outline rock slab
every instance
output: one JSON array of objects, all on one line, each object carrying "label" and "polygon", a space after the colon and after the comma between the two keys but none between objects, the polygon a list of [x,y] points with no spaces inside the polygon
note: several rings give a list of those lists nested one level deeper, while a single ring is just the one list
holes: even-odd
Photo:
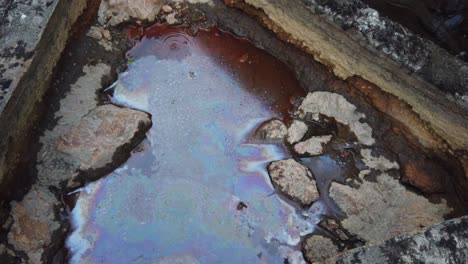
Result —
[{"label": "rock slab", "polygon": [[434,204],[430,202],[424,197],[416,194],[408,190],[396,179],[385,173],[383,173],[376,177],[376,182],[364,180],[358,189],[333,182],[330,188],[330,196],[343,211],[347,217],[341,223],[344,228],[350,232],[357,235],[368,242],[374,243],[394,237],[398,235],[416,230],[426,227],[444,220],[444,216],[452,211],[446,204],[444,200],[438,204]]},{"label": "rock slab", "polygon": [[405,234],[396,237],[379,244],[354,249],[343,254],[327,260],[327,263],[435,263],[439,264],[452,263],[467,263],[468,259],[468,216],[459,218],[437,224],[419,233]]}]

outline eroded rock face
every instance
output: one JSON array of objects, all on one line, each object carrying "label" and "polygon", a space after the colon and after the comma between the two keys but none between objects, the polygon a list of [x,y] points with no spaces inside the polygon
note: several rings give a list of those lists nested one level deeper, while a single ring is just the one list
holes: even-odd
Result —
[{"label": "eroded rock face", "polygon": [[271,119],[261,124],[259,128],[255,131],[253,139],[254,141],[258,141],[268,143],[278,143],[283,142],[284,138],[287,134],[288,132],[287,128],[285,124],[279,120],[275,119]]},{"label": "eroded rock face", "polygon": [[341,95],[335,93],[325,92],[312,92],[314,93],[309,93],[302,103],[299,109],[303,114],[309,113],[312,114],[322,114],[329,117],[335,118],[336,121],[349,126],[351,131],[355,134],[360,143],[366,145],[373,145],[375,141],[372,136],[372,128],[367,123],[360,121],[366,117],[365,114],[358,112],[356,106],[350,103]]},{"label": "eroded rock face", "polygon": [[293,144],[301,140],[307,132],[308,128],[308,126],[303,122],[298,120],[294,120],[288,129],[288,135],[287,139],[290,144]]},{"label": "eroded rock face", "polygon": [[468,259],[468,216],[448,221],[435,225],[422,232],[414,234],[405,234],[376,245],[358,248],[328,260],[331,263],[436,263],[440,264],[451,263],[465,263]]},{"label": "eroded rock face", "polygon": [[272,162],[268,167],[270,177],[273,183],[278,189],[292,200],[297,202],[304,207],[308,206],[318,198],[319,196],[318,190],[315,182],[312,178],[312,174],[306,167],[292,159],[284,160]]},{"label": "eroded rock face", "polygon": [[450,179],[450,175],[442,168],[431,162],[426,162],[422,161],[410,161],[405,164],[404,168],[404,176],[403,180],[414,186],[420,190],[427,193],[436,193],[443,192],[445,188],[443,181],[443,179],[447,180]]},{"label": "eroded rock face", "polygon": [[333,244],[332,240],[326,237],[318,235],[313,235],[313,236],[306,238],[303,245],[303,250],[305,259],[310,263],[316,263],[321,262],[325,260],[338,254],[338,250],[337,245]]},{"label": "eroded rock face", "polygon": [[161,8],[166,1],[164,0],[134,0],[130,1],[124,0],[103,0],[101,4],[99,11],[99,22],[102,24],[108,24],[111,26],[115,26],[127,21],[131,19],[136,19],[141,20],[154,21]]},{"label": "eroded rock face", "polygon": [[432,204],[425,198],[407,190],[398,180],[385,173],[383,173],[377,177],[376,182],[364,181],[358,189],[337,183],[332,183],[330,190],[330,196],[336,203],[346,214],[347,218],[342,221],[342,226],[350,232],[359,236],[365,240],[373,243],[391,238],[398,235],[415,230],[419,230],[424,227],[443,221],[445,215],[451,212],[451,210],[444,201],[439,204]]},{"label": "eroded rock face", "polygon": [[322,154],[323,149],[323,145],[327,144],[332,138],[331,134],[326,136],[316,136],[309,139],[305,141],[298,143],[294,146],[294,150],[299,154],[301,154],[318,155]]},{"label": "eroded rock face", "polygon": [[105,105],[97,107],[93,110],[76,124],[71,127],[67,132],[60,137],[57,143],[57,150],[68,155],[73,159],[79,161],[81,170],[105,168],[107,164],[112,163],[113,158],[119,149],[123,148],[130,149],[135,146],[135,143],[140,141],[144,134],[151,126],[151,120],[149,115],[143,112],[125,108],[118,107],[114,105]]}]

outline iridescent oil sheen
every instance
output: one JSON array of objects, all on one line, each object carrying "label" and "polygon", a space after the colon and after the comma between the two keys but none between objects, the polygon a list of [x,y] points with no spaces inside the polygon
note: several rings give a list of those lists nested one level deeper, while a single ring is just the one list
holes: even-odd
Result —
[{"label": "iridescent oil sheen", "polygon": [[285,119],[292,108],[291,99],[305,94],[289,69],[266,52],[254,47],[251,43],[215,29],[199,31],[194,37],[182,28],[158,25],[146,30],[144,38],[128,53],[129,61],[128,70],[120,75],[113,87],[113,103],[152,113],[153,124],[143,148],[133,154],[129,160],[112,174],[81,189],[77,203],[72,212],[72,233],[66,241],[71,254],[71,263],[284,263],[285,258],[292,262],[301,262],[300,238],[312,231],[317,220],[279,197],[270,182],[266,167],[269,162],[290,156],[283,145],[249,144],[248,138],[258,125],[270,118]]}]

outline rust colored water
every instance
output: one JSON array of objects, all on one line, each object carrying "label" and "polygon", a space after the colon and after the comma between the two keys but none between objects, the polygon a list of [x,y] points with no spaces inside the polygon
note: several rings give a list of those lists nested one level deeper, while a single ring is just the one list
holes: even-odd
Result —
[{"label": "rust colored water", "polygon": [[183,29],[164,26],[155,26],[146,30],[144,39],[128,53],[130,63],[128,71],[120,75],[113,87],[113,103],[151,112],[154,124],[148,135],[148,139],[142,151],[135,152],[128,161],[111,175],[83,188],[72,214],[73,232],[66,242],[72,254],[71,263],[283,263],[286,258],[292,263],[302,261],[299,244],[301,237],[311,232],[318,219],[309,216],[305,219],[302,213],[275,195],[266,170],[268,162],[289,157],[283,145],[253,145],[246,141],[258,125],[270,118],[285,119],[292,107],[291,98],[304,95],[303,90],[286,67],[267,53],[254,47],[251,43],[215,29],[200,32],[193,37]]}]

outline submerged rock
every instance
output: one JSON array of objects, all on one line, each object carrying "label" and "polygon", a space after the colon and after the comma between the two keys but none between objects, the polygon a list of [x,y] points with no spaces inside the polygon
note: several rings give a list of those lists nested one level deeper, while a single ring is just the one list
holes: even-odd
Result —
[{"label": "submerged rock", "polygon": [[287,139],[290,144],[293,144],[301,140],[307,132],[308,128],[308,126],[303,122],[298,120],[294,120],[288,129],[288,137]]},{"label": "submerged rock", "polygon": [[151,120],[149,114],[131,109],[118,107],[114,105],[104,105],[96,108],[74,125],[60,137],[57,143],[57,149],[61,152],[67,154],[72,159],[80,163],[80,170],[94,170],[104,168],[113,162],[114,156],[119,152],[133,148],[144,137],[146,132],[151,126]]},{"label": "submerged rock", "polygon": [[326,135],[328,136],[316,136],[309,139],[305,141],[298,143],[294,146],[294,150],[299,154],[301,154],[318,155],[322,154],[323,148],[322,146],[330,141],[332,137],[331,135]]},{"label": "submerged rock", "polygon": [[266,121],[260,125],[257,129],[254,134],[254,141],[260,141],[268,143],[278,143],[283,142],[284,138],[287,134],[288,131],[286,125],[281,121],[276,119],[273,119]]},{"label": "submerged rock", "polygon": [[360,143],[366,145],[372,145],[376,142],[372,136],[372,129],[366,122],[361,122],[360,120],[366,117],[365,114],[358,112],[356,107],[345,99],[342,95],[334,93],[320,91],[318,92],[309,93],[302,103],[298,110],[304,114],[310,113],[313,114],[321,114],[335,119],[336,121],[349,126],[351,131],[355,134]]},{"label": "submerged rock", "polygon": [[342,221],[342,225],[346,230],[363,238],[365,241],[373,243],[391,238],[398,235],[425,227],[444,220],[444,216],[452,211],[444,201],[438,204],[434,204],[430,202],[424,197],[407,190],[398,180],[385,173],[377,176],[376,182],[370,182],[365,180],[359,188],[354,188],[334,182],[331,186],[330,191],[330,196],[343,211],[347,215],[346,219]]},{"label": "submerged rock", "polygon": [[320,196],[315,182],[312,178],[312,173],[306,167],[292,159],[284,160],[272,162],[268,167],[269,174],[274,186],[276,187],[289,198],[297,202],[304,207],[308,206]]},{"label": "submerged rock", "polygon": [[440,223],[433,226],[420,233],[404,234],[376,245],[367,246],[355,249],[343,254],[330,259],[329,263],[441,263],[465,263],[468,259],[468,215],[460,218]]},{"label": "submerged rock", "polygon": [[303,243],[303,250],[305,258],[309,263],[314,263],[321,262],[325,260],[338,254],[338,249],[336,245],[334,245],[331,239],[323,236],[317,235],[313,235],[313,236],[306,238]]}]

